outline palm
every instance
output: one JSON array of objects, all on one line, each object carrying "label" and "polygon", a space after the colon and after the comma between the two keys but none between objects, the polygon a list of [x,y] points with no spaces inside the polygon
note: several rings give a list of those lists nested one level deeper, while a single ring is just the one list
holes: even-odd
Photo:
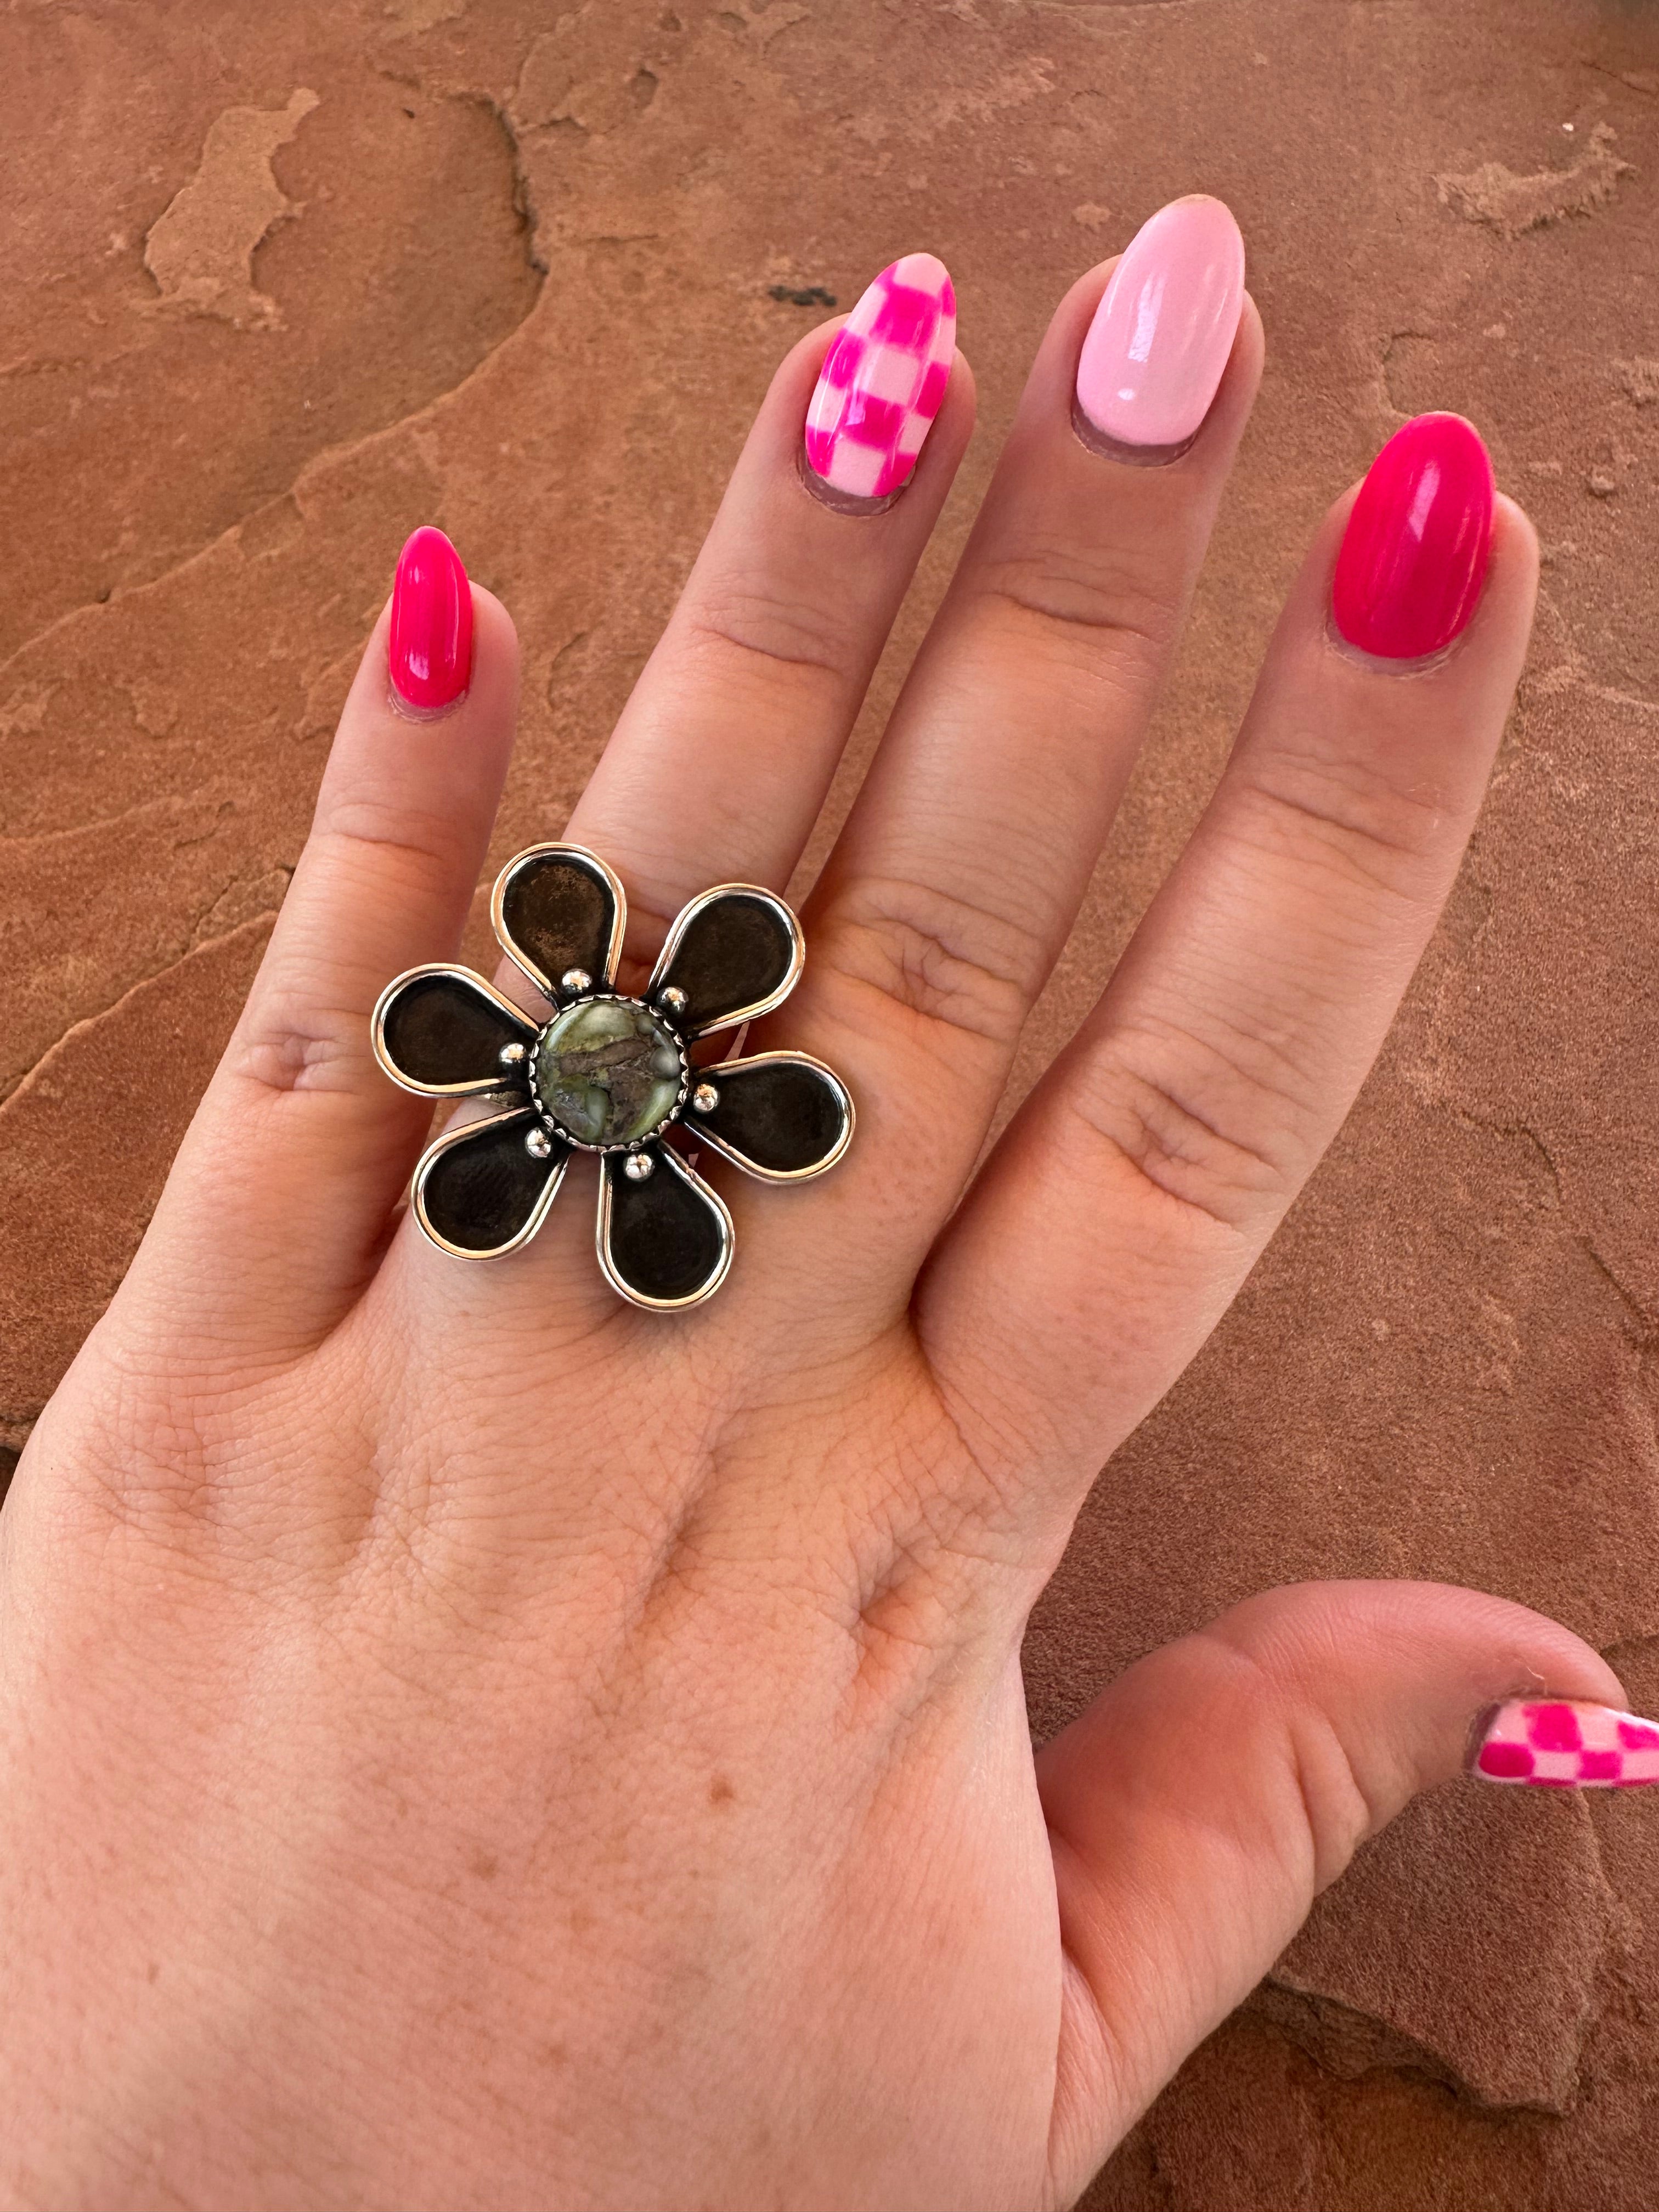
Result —
[{"label": "palm", "polygon": [[[732,1212],[736,1259],[716,1298],[672,1316],[623,1304],[594,1264],[591,1164],[577,1161],[534,1240],[469,1267],[392,1211],[428,1133],[429,1099],[400,1095],[368,1054],[369,1013],[394,973],[450,957],[483,858],[512,738],[515,650],[505,615],[480,594],[471,696],[441,723],[408,723],[386,708],[384,625],[348,705],[308,848],[259,982],[128,1282],[39,1428],[9,1505],[5,1873],[14,1960],[7,2103],[48,2195],[266,2201],[1038,2204],[1070,2196],[1185,2051],[1250,1985],[1363,1832],[1455,1759],[1465,1710],[1528,1669],[1601,1695],[1611,1678],[1561,1631],[1457,1592],[1284,1592],[1146,1662],[1034,1762],[1018,1675],[1020,1633],[1090,1480],[1212,1328],[1361,1081],[1455,868],[1521,659],[1532,592],[1529,538],[1509,511],[1480,621],[1455,655],[1410,684],[1329,650],[1322,623],[1334,521],[1294,592],[1245,733],[1206,821],[1093,1018],[975,1176],[1024,1016],[1068,930],[1148,716],[1255,383],[1260,333],[1249,318],[1202,437],[1172,468],[1121,470],[1073,440],[1063,395],[1099,274],[1062,307],[963,566],[805,920],[805,976],[750,1045],[808,1054],[843,1076],[859,1109],[852,1149],[823,1180],[775,1190],[702,1161]],[[610,863],[633,903],[622,986],[640,989],[673,914],[711,883],[787,883],[969,431],[963,367],[914,483],[883,515],[835,514],[803,493],[792,458],[823,335],[781,371],[702,562],[568,834]],[[104,2126],[57,2138],[41,2118],[92,2032]],[[54,1973],[50,1935],[69,1911],[95,1986]]]}]

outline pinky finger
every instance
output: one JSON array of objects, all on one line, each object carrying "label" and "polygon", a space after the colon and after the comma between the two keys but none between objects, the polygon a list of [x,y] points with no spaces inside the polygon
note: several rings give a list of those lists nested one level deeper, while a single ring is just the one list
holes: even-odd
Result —
[{"label": "pinky finger", "polygon": [[496,599],[471,584],[455,552],[437,531],[420,531],[404,550],[392,599],[372,635],[349,696],[323,777],[312,828],[246,1006],[180,1151],[134,1273],[163,1283],[167,1315],[198,1314],[203,1338],[246,1353],[253,1342],[278,1357],[314,1340],[337,1321],[376,1266],[389,1218],[431,1120],[432,1104],[393,1088],[369,1048],[370,1016],[384,985],[404,968],[454,954],[483,860],[511,751],[517,702],[518,649],[511,621]]}]

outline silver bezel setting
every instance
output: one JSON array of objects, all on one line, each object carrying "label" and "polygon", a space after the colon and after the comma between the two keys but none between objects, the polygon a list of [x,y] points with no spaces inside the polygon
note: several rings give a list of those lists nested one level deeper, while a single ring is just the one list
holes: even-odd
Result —
[{"label": "silver bezel setting", "polygon": [[458,969],[453,963],[425,963],[401,972],[385,988],[377,1001],[371,1021],[371,1044],[380,1066],[399,1087],[421,1097],[456,1099],[491,1095],[516,1086],[514,1073],[498,1059],[495,1072],[487,1076],[448,1085],[418,1082],[399,1068],[387,1049],[385,1036],[385,1018],[394,999],[410,984],[428,975],[462,979],[491,1001],[518,1026],[527,1050],[538,1041],[538,1024],[484,977],[469,969]]},{"label": "silver bezel setting", "polygon": [[827,1065],[809,1054],[780,1050],[749,1055],[700,1067],[696,1071],[700,1081],[717,1087],[720,1078],[747,1069],[778,1062],[810,1066],[824,1079],[836,1097],[842,1109],[842,1129],[835,1146],[823,1159],[804,1168],[791,1170],[769,1169],[757,1163],[721,1138],[713,1125],[699,1117],[694,1130],[699,1144],[705,1143],[754,1179],[773,1184],[798,1184],[815,1179],[836,1164],[848,1148],[854,1131],[856,1115],[852,1097],[844,1083]]},{"label": "silver bezel setting", "polygon": [[550,1170],[545,1187],[526,1221],[512,1238],[500,1245],[478,1250],[457,1245],[441,1234],[432,1223],[425,1207],[425,1186],[434,1166],[447,1151],[489,1128],[522,1120],[528,1124],[534,1120],[534,1109],[517,1104],[505,1112],[465,1120],[447,1130],[427,1149],[416,1168],[410,1191],[411,1209],[421,1230],[434,1245],[449,1255],[470,1261],[483,1261],[502,1257],[526,1246],[540,1229],[558,1193],[568,1164],[568,1156],[561,1156]]},{"label": "silver bezel setting", "polygon": [[763,1017],[781,1005],[796,986],[805,964],[805,940],[799,921],[787,902],[763,887],[742,883],[725,883],[713,887],[686,904],[676,916],[643,994],[654,1008],[660,1001],[660,994],[679,945],[689,927],[705,908],[717,900],[731,896],[749,898],[769,906],[782,922],[789,935],[792,949],[789,969],[774,988],[761,999],[703,1023],[686,1025],[684,1033],[690,1041],[737,1028]]},{"label": "silver bezel setting", "polygon": [[729,1271],[734,1249],[734,1229],[730,1212],[718,1193],[704,1181],[672,1146],[664,1141],[656,1146],[658,1166],[677,1175],[699,1194],[717,1216],[721,1243],[720,1261],[714,1274],[688,1296],[672,1299],[655,1298],[631,1285],[613,1269],[608,1249],[613,1194],[609,1172],[602,1166],[595,1233],[596,1249],[601,1270],[614,1289],[630,1304],[643,1310],[661,1312],[682,1311],[704,1302],[718,1290]]},{"label": "silver bezel setting", "polygon": [[545,1103],[539,1091],[537,1073],[542,1044],[552,1024],[551,1020],[537,1036],[526,1064],[531,1109],[560,1142],[574,1149],[599,1155],[635,1152],[659,1137],[682,1115],[691,1085],[691,1072],[685,1042],[658,1007],[640,998],[609,990],[596,990],[559,1005],[552,1019],[556,1021],[578,1006],[610,1000],[634,1008],[646,1015],[669,1038],[678,1052],[680,1068],[679,1089],[674,1103],[652,1129],[637,1137],[608,1144],[594,1144],[582,1140],[568,1130]]},{"label": "silver bezel setting", "polygon": [[627,916],[626,894],[620,880],[599,856],[582,847],[551,841],[529,847],[513,857],[500,872],[492,890],[490,911],[492,927],[507,956],[550,1004],[558,1008],[573,1001],[562,993],[559,981],[543,973],[514,939],[505,919],[505,899],[517,872],[529,862],[554,855],[586,871],[607,886],[613,907],[611,928],[599,982],[606,990],[613,983],[620,959]]}]

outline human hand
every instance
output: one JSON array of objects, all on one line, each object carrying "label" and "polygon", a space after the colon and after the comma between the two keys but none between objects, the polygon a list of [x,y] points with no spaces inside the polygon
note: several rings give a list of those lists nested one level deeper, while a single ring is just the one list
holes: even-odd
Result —
[{"label": "human hand", "polygon": [[[1458,1765],[1476,1714],[1524,1685],[1614,1705],[1619,1683],[1576,1638],[1514,1605],[1427,1584],[1323,1584],[1272,1592],[1138,1664],[1034,1760],[1018,1675],[1021,1631],[1095,1473],[1203,1343],[1338,1126],[1373,1058],[1457,868],[1522,660],[1536,560],[1525,519],[1498,501],[1489,560],[1447,471],[1473,465],[1468,436],[1431,429],[1376,477],[1329,611],[1350,495],[1327,517],[1289,599],[1238,744],[1206,815],[1094,1012],[975,1175],[1022,1024],[1070,929],[1172,653],[1261,363],[1254,308],[1228,322],[1225,244],[1212,211],[1138,249],[1169,281],[1139,416],[1107,317],[1085,367],[1097,424],[1073,428],[1073,377],[1108,271],[1082,279],[1057,311],[963,561],[806,915],[805,975],[761,1042],[812,1052],[846,1078],[860,1112],[854,1146],[825,1179],[776,1191],[702,1161],[736,1218],[736,1261],[712,1302],[672,1316],[623,1304],[594,1267],[587,1164],[578,1160],[533,1243],[484,1266],[438,1253],[397,1206],[430,1124],[369,1054],[369,1014],[394,972],[453,954],[483,861],[513,741],[517,649],[501,605],[474,592],[472,647],[413,718],[388,696],[389,616],[369,641],[267,960],[127,1280],[36,1428],[0,1525],[6,2188],[19,2204],[1042,2206],[1071,2199],[1185,2054],[1255,1983],[1361,1839]],[[568,828],[626,884],[632,986],[684,902],[720,880],[787,883],[970,431],[971,381],[960,356],[913,478],[878,509],[803,480],[801,430],[830,333],[817,332],[781,366],[684,597]],[[442,568],[398,586],[395,677],[460,633]]]}]

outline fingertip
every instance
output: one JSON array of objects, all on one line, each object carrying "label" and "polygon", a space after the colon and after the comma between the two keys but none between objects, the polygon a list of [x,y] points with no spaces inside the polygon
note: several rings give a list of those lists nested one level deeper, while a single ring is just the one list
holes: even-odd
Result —
[{"label": "fingertip", "polygon": [[1541,554],[1536,529],[1526,511],[1512,497],[1500,492],[1494,498],[1491,556],[1485,597],[1488,601],[1499,595],[1523,608],[1528,626],[1539,583]]},{"label": "fingertip", "polygon": [[1194,442],[1196,447],[1218,428],[1232,438],[1239,437],[1256,398],[1264,369],[1267,347],[1265,327],[1255,298],[1247,290],[1243,295],[1233,343],[1209,410]]},{"label": "fingertip", "polygon": [[921,458],[925,463],[929,450],[936,447],[940,453],[951,453],[952,470],[968,444],[976,419],[977,397],[976,380],[968,356],[959,346],[954,349],[945,392]]},{"label": "fingertip", "polygon": [[799,425],[830,348],[846,322],[845,314],[837,314],[816,325],[792,345],[774,369],[760,412],[762,421],[775,406],[780,406],[793,422],[799,435]]},{"label": "fingertip", "polygon": [[520,688],[520,649],[514,620],[497,595],[468,578],[465,672],[460,688],[444,703],[428,707],[410,701],[398,680],[396,592],[381,607],[348,693],[330,750],[319,803],[328,811],[347,793],[389,803],[437,787],[449,791],[451,805],[484,805],[492,817],[514,738]]},{"label": "fingertip", "polygon": [[878,514],[902,492],[917,471],[949,389],[956,350],[957,302],[954,286],[944,264],[932,253],[913,251],[880,270],[857,301],[830,349],[807,405],[802,428],[805,488],[824,504],[845,514]]},{"label": "fingertip", "polygon": [[973,372],[960,348],[954,345],[943,392],[911,471],[901,484],[876,496],[841,494],[817,477],[808,457],[809,418],[827,358],[848,318],[839,314],[816,325],[793,345],[774,371],[732,479],[732,490],[747,494],[757,486],[750,471],[756,463],[770,476],[793,475],[825,512],[861,519],[878,518],[902,507],[917,482],[934,482],[942,499],[971,435],[977,408]]},{"label": "fingertip", "polygon": [[1626,1693],[1620,1677],[1594,1645],[1562,1622],[1517,1601],[1488,1593],[1443,1587],[1458,1605],[1462,1621],[1484,1640],[1485,1649],[1476,1663],[1477,1687],[1487,1691],[1487,1701],[1520,1692],[1547,1692],[1607,1703],[1623,1703]]},{"label": "fingertip", "polygon": [[[1334,662],[1384,678],[1472,680],[1484,684],[1494,676],[1512,688],[1524,653],[1535,603],[1540,557],[1536,533],[1524,510],[1507,495],[1493,491],[1483,526],[1449,534],[1437,563],[1401,521],[1401,552],[1381,543],[1372,470],[1346,486],[1326,508],[1286,603],[1281,635],[1317,635]],[[1455,422],[1478,436],[1462,417],[1414,418]]]},{"label": "fingertip", "polygon": [[1366,1800],[1387,1818],[1413,1793],[1452,1778],[1463,1764],[1471,1730],[1483,1713],[1505,1698],[1530,1694],[1620,1705],[1626,1694],[1617,1675],[1591,1644],[1558,1620],[1508,1598],[1462,1586],[1426,1581],[1379,1580],[1305,1583],[1257,1594],[1224,1615],[1209,1632],[1243,1645],[1292,1699],[1324,1711],[1337,1730],[1356,1775],[1366,1778]]},{"label": "fingertip", "polygon": [[469,689],[473,654],[473,594],[465,566],[453,541],[437,526],[425,523],[410,533],[396,564],[387,646],[389,678],[394,705],[412,719],[438,719],[453,710]]},{"label": "fingertip", "polygon": [[489,694],[493,704],[503,692],[516,702],[521,653],[516,626],[506,605],[488,587],[472,583],[474,628],[471,692]]},{"label": "fingertip", "polygon": [[1265,326],[1258,304],[1247,289],[1243,295],[1238,325],[1229,368],[1230,374],[1241,368],[1253,368],[1258,376],[1265,361],[1266,347]]},{"label": "fingertip", "polygon": [[1224,306],[1212,327],[1184,349],[1171,349],[1133,406],[1122,407],[1125,394],[1099,360],[1091,360],[1105,297],[1122,254],[1097,264],[1069,289],[1054,312],[1033,365],[1022,410],[1033,404],[1044,417],[1066,419],[1077,441],[1098,459],[1162,473],[1184,463],[1190,469],[1224,470],[1230,465],[1256,398],[1265,362],[1265,333],[1259,310],[1248,291],[1238,295],[1237,310]]}]

